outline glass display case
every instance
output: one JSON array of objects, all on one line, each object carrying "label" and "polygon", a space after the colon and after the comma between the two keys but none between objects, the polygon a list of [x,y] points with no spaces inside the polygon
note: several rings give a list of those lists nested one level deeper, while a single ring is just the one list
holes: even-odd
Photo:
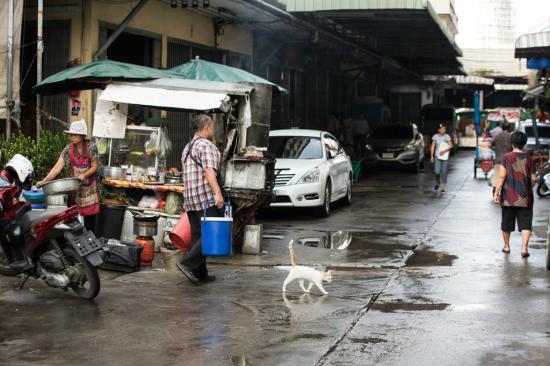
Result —
[{"label": "glass display case", "polygon": [[125,137],[124,139],[110,139],[109,144],[108,165],[110,166],[126,168],[127,176],[132,176],[131,181],[155,181],[160,171],[164,168],[163,161],[158,157],[165,155],[160,153],[159,149],[160,142],[163,137],[163,130],[159,127],[135,126],[127,126]]}]

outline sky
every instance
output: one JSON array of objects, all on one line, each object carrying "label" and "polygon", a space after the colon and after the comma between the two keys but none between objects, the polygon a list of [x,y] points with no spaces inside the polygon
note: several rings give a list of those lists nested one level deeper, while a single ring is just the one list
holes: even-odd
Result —
[{"label": "sky", "polygon": [[[490,1],[507,1],[505,0],[455,0],[455,9],[458,19],[458,27],[459,33],[456,38],[458,45],[462,48],[486,48],[487,40],[483,41],[484,32],[490,32],[491,27],[487,25],[491,22],[487,18],[488,14],[491,14]],[[539,31],[546,27],[550,31],[550,0],[511,0],[512,8],[512,24],[513,28],[512,33],[509,38],[512,43],[505,47],[513,47],[513,41],[521,35],[527,33]],[[494,44],[497,49],[501,46],[494,43],[499,41],[492,40],[488,43]]]}]

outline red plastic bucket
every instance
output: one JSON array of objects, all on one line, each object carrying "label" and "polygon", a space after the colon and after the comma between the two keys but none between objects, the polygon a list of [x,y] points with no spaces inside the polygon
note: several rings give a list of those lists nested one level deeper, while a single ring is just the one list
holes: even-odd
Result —
[{"label": "red plastic bucket", "polygon": [[176,246],[179,250],[184,251],[188,250],[192,243],[191,240],[191,228],[187,213],[184,212],[172,230],[169,234],[170,241]]}]

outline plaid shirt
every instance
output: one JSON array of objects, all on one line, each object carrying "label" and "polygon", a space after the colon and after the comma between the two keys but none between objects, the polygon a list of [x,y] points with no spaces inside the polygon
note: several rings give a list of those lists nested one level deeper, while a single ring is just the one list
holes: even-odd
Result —
[{"label": "plaid shirt", "polygon": [[[200,211],[208,207],[208,203],[214,201],[214,194],[208,182],[204,173],[204,168],[211,168],[217,171],[219,167],[220,159],[220,153],[216,146],[210,141],[195,134],[190,143],[187,144],[182,153],[183,176],[184,192],[184,208],[188,211]],[[189,149],[192,145],[192,152],[188,155]]]}]

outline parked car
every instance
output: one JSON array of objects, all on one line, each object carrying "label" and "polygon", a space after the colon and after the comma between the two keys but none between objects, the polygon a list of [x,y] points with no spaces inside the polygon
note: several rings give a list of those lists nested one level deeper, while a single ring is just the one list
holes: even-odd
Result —
[{"label": "parked car", "polygon": [[365,166],[390,165],[399,165],[408,167],[417,172],[423,168],[425,156],[424,151],[424,139],[422,135],[415,124],[390,124],[378,126],[367,139],[366,152],[364,162]]},{"label": "parked car", "polygon": [[311,130],[288,129],[286,130],[274,130],[269,132],[269,151],[276,158],[274,200],[269,207],[316,207],[319,215],[325,217],[330,215],[331,203],[341,199],[347,204],[351,204],[352,178],[352,167],[350,159],[334,136],[325,131]]},{"label": "parked car", "polygon": [[[537,125],[540,146],[539,148],[543,150],[550,150],[550,123],[539,122]],[[535,137],[534,128],[532,122],[525,122],[519,125],[518,131],[526,133],[528,140],[525,149],[527,151],[536,150],[536,141]]]}]

